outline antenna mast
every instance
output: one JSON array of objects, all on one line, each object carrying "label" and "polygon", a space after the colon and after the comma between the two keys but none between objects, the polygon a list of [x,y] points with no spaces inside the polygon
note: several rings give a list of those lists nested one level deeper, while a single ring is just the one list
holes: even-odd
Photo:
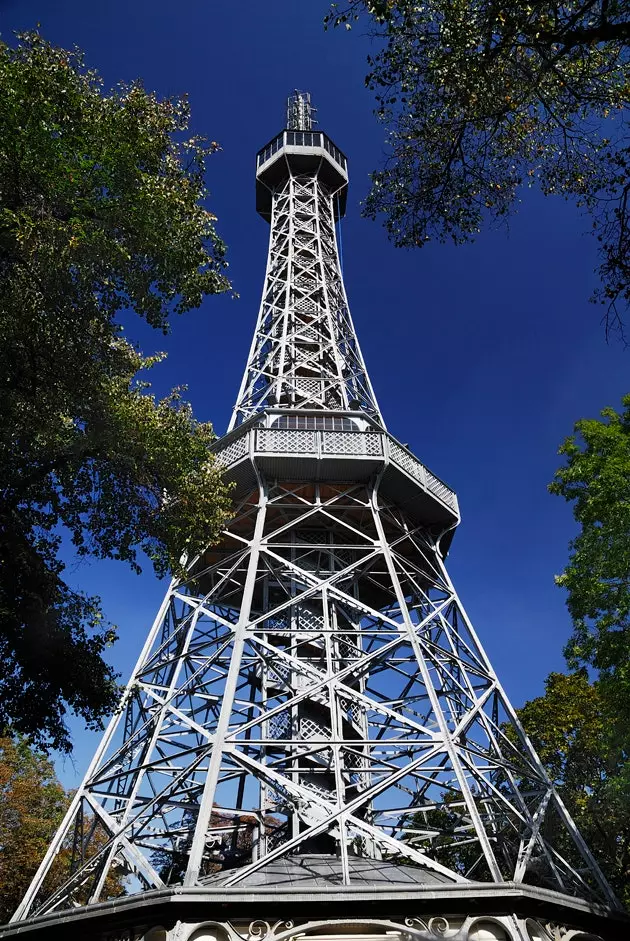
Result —
[{"label": "antenna mast", "polygon": [[311,131],[316,123],[316,109],[312,106],[311,101],[310,93],[297,90],[287,99],[287,107],[286,112],[287,116],[286,125],[287,129],[294,130]]}]

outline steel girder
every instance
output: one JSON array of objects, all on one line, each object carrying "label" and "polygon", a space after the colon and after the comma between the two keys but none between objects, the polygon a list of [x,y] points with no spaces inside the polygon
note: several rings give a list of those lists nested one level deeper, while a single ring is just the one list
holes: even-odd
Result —
[{"label": "steel girder", "polygon": [[525,882],[614,905],[612,893],[528,742],[461,605],[432,536],[409,523],[395,505],[380,498],[378,482],[355,484],[270,482],[260,478],[260,489],[243,497],[221,543],[191,564],[187,579],[171,584],[116,714],[16,919],[96,901],[116,893],[124,874],[128,892],[170,884],[246,886],[250,877],[278,858],[301,853],[326,853],[340,857],[344,882],[353,882],[348,857],[383,859],[414,866],[451,881]]},{"label": "steel girder", "polygon": [[269,406],[308,409],[362,410],[383,425],[352,323],[340,267],[334,220],[334,193],[313,174],[295,175],[287,168],[287,175],[272,193],[272,218],[266,274],[261,304],[249,357],[229,430]]},{"label": "steel girder", "polygon": [[[530,745],[466,615],[446,571],[437,536],[459,518],[453,494],[449,524],[426,503],[452,493],[396,441],[377,442],[374,427],[384,427],[352,325],[339,263],[334,220],[339,191],[322,180],[313,147],[279,147],[258,172],[261,186],[274,177],[269,251],[262,304],[230,429],[249,420],[249,431],[231,436],[220,454],[228,468],[248,462],[231,521],[220,543],[189,564],[186,577],[170,585],[116,713],[31,886],[13,920],[65,910],[131,892],[180,885],[246,889],[275,861],[317,855],[340,861],[341,880],[350,887],[364,860],[400,865],[426,883],[522,883],[616,906],[615,898]],[[336,480],[326,443],[344,457],[344,483]],[[303,461],[290,454],[306,434],[314,437]],[[399,489],[387,478],[390,462],[408,479]],[[367,457],[375,452],[388,458],[368,471]],[[414,502],[407,491],[416,485],[423,500]],[[335,446],[320,435],[338,433]],[[255,429],[255,416],[272,424]],[[296,171],[315,162],[312,173]]]}]

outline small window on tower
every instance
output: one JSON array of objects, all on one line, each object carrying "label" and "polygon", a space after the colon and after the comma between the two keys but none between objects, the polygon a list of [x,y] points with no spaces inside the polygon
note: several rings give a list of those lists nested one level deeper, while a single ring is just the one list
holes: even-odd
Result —
[{"label": "small window on tower", "polygon": [[308,415],[304,414],[281,415],[274,420],[271,427],[282,429],[315,430],[354,432],[360,430],[355,420],[342,416],[323,414]]}]

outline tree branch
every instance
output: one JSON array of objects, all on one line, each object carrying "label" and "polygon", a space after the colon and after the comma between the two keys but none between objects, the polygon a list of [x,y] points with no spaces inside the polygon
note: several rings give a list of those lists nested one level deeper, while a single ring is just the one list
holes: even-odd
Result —
[{"label": "tree branch", "polygon": [[587,45],[593,43],[621,41],[626,42],[630,41],[630,22],[615,23],[601,22],[597,25],[590,27],[579,27],[575,29],[557,32],[539,31],[538,38],[548,42],[562,44],[565,52],[579,45]]}]

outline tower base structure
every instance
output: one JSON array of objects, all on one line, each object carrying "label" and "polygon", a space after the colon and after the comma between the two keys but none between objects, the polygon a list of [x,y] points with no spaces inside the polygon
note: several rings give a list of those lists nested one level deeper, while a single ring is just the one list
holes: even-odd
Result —
[{"label": "tower base structure", "polygon": [[[443,553],[459,517],[455,495],[399,442],[369,422],[357,430],[287,428],[272,411],[221,439],[216,452],[234,486],[235,512],[222,543],[191,564],[191,578],[172,584],[127,690],[127,701],[113,722],[15,921],[0,931],[0,941],[25,937],[37,941],[375,941],[613,941],[630,937],[630,918],[609,903],[602,877],[525,739],[518,746],[505,733],[509,723],[519,733],[516,717],[468,622],[443,564]],[[78,862],[61,888],[46,890],[45,875],[55,853],[70,845]],[[127,873],[126,895],[102,900],[116,871]],[[197,848],[199,862],[192,880],[174,874],[184,855],[190,872]],[[97,814],[108,830],[89,845]],[[245,632],[239,661],[233,651],[240,625]],[[150,748],[138,749],[146,728],[154,729]],[[546,841],[559,833],[564,857]],[[207,796],[211,768],[215,768],[214,791]],[[416,658],[410,646],[423,643]]]},{"label": "tower base structure", "polygon": [[[358,344],[344,289],[334,224],[344,214],[347,160],[326,135],[313,129],[308,95],[290,101],[288,126],[258,154],[257,209],[271,224],[267,270],[258,322],[229,432],[213,448],[233,488],[233,514],[219,542],[189,561],[165,596],[117,710],[25,897],[0,939],[124,941],[619,941],[630,938],[630,924],[520,724],[449,577],[444,561],[460,517],[456,494],[385,428]],[[498,603],[501,593],[490,575],[480,588]],[[502,631],[508,643],[512,626],[506,618]]]},{"label": "tower base structure", "polygon": [[277,883],[233,888],[169,888],[39,917],[0,928],[1,941],[22,938],[26,941],[183,941],[350,941],[547,941],[619,941],[630,936],[630,919],[624,915],[550,890],[513,883],[498,885],[483,883],[416,885],[390,882],[391,873],[386,863],[372,875],[379,881],[344,886],[335,881],[328,883],[322,874],[334,868],[335,857],[302,857],[294,872],[277,873]]}]

